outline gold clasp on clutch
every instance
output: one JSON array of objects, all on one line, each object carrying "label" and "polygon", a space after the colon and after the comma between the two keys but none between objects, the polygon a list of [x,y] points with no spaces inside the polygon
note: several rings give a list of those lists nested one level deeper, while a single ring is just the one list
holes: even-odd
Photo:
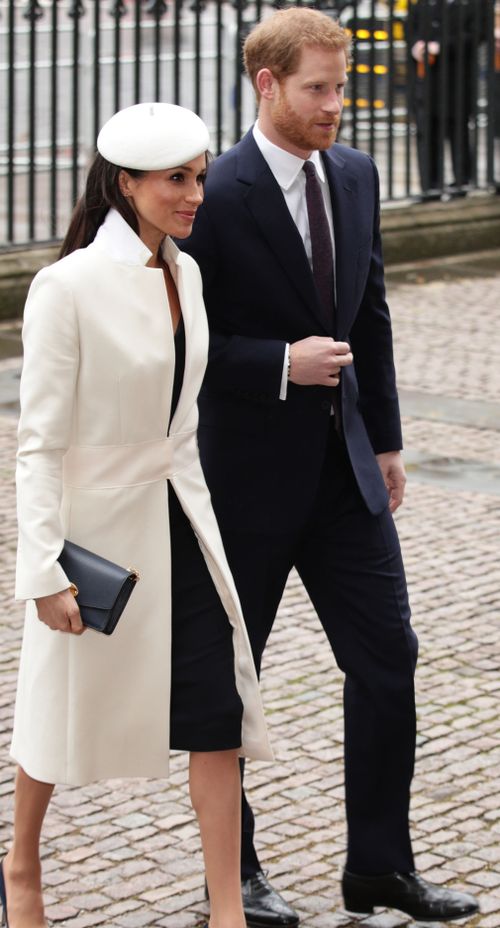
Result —
[{"label": "gold clasp on clutch", "polygon": [[135,568],[129,567],[126,569],[133,575],[132,579],[136,582],[141,579],[140,578],[140,574]]}]

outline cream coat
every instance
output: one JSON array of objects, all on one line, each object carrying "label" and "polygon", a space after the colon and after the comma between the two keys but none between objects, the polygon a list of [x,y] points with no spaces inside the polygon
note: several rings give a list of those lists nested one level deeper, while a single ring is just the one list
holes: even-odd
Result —
[{"label": "cream coat", "polygon": [[[233,628],[236,682],[244,704],[242,753],[261,760],[272,760],[253,661],[235,587],[228,567],[199,460],[196,433],[198,415],[196,403],[206,364],[208,334],[199,272],[195,262],[166,239],[164,255],[177,283],[186,332],[186,367],[181,397],[167,436],[174,368],[173,332],[162,270],[145,267],[151,252],[116,212],[111,211],[92,244],[41,271],[34,280],[26,304],[17,477],[19,537],[16,598],[28,600],[21,659],[11,755],[34,779],[80,785],[95,779],[134,776],[163,777],[168,773],[170,678],[170,561],[167,477],[171,482],[195,530],[206,561]],[[66,537],[114,561],[138,569],[141,578],[114,633],[110,638],[89,630],[81,637],[55,632],[38,620],[32,599],[66,589],[70,581],[56,561]]]}]

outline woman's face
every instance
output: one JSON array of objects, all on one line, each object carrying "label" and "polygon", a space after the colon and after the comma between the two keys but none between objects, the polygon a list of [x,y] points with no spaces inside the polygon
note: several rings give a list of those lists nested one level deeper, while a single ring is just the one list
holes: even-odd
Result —
[{"label": "woman's face", "polygon": [[188,162],[180,166],[164,170],[149,171],[139,178],[134,178],[124,170],[120,171],[119,180],[121,193],[127,198],[137,217],[139,225],[139,236],[154,254],[165,235],[182,238],[190,235],[197,208],[203,202],[203,186],[206,175],[207,165],[206,153]]}]

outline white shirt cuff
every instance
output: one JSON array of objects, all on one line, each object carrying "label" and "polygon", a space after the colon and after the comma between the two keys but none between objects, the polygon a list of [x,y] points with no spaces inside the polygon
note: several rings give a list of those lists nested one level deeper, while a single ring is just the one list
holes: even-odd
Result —
[{"label": "white shirt cuff", "polygon": [[288,343],[285,348],[284,361],[281,382],[279,397],[280,400],[286,400],[287,396],[288,374],[288,366],[290,346]]}]

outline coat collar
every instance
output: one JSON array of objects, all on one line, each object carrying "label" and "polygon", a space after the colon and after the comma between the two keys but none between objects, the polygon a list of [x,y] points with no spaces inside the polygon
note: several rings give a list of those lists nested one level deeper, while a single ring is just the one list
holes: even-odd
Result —
[{"label": "coat collar", "polygon": [[[150,250],[116,209],[111,208],[107,214],[103,223],[98,230],[93,244],[102,251],[112,260],[116,262],[134,266],[145,266],[152,255]],[[163,256],[168,263],[178,264],[180,251],[168,235],[163,242],[162,249]]]},{"label": "coat collar", "polygon": [[[169,433],[173,434],[182,429],[186,418],[196,401],[205,367],[208,348],[208,330],[206,324],[199,272],[190,256],[180,251],[168,235],[164,241],[162,251],[176,282],[186,336],[186,347],[185,374],[178,404],[171,422]],[[168,299],[161,269],[144,267],[151,256],[151,252],[120,214],[115,209],[110,209],[91,246],[95,248],[109,260],[118,264],[145,269],[145,279],[141,276],[138,281],[146,300],[157,301],[161,313],[168,309]]]},{"label": "coat collar", "polygon": [[[236,147],[238,156],[237,179],[248,184],[253,184],[259,181],[264,173],[270,170],[255,141],[252,128],[246,134]],[[328,172],[329,163],[341,170],[347,167],[345,158],[342,153],[342,146],[336,144],[321,156]]]}]

